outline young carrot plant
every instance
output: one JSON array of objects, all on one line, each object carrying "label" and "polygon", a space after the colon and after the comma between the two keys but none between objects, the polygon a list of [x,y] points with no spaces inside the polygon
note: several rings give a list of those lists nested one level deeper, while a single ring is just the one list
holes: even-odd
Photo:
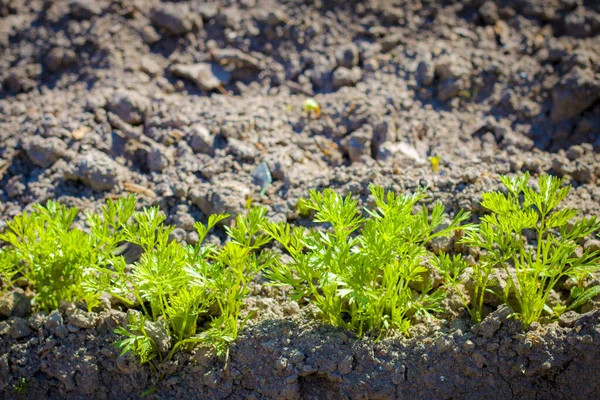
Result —
[{"label": "young carrot plant", "polygon": [[[195,264],[191,264],[188,270],[192,282],[206,288],[213,297],[219,311],[217,316],[212,319],[209,329],[203,332],[199,336],[203,344],[215,347],[219,354],[226,353],[229,345],[234,341],[250,314],[240,321],[243,301],[250,293],[249,284],[257,274],[272,264],[275,259],[273,252],[265,250],[258,251],[272,239],[260,231],[266,222],[266,209],[255,207],[249,210],[247,216],[238,215],[235,220],[235,226],[225,228],[230,240],[210,257],[199,258]],[[203,225],[197,224],[196,226],[202,236]]]},{"label": "young carrot plant", "polygon": [[[249,284],[256,274],[274,260],[272,253],[259,250],[272,239],[259,230],[265,222],[265,209],[255,208],[248,211],[247,217],[237,215],[235,227],[226,227],[230,240],[220,248],[202,243],[210,229],[229,215],[212,215],[206,225],[195,223],[200,240],[196,246],[184,246],[169,239],[174,228],[165,224],[165,215],[155,207],[136,212],[136,196],[127,196],[114,201],[110,200],[102,207],[102,214],[86,213],[89,233],[71,227],[79,211],[49,200],[46,206],[35,206],[35,211],[14,218],[0,237],[8,245],[0,250],[0,277],[7,288],[17,280],[25,279],[36,293],[34,300],[38,308],[49,311],[58,308],[60,301],[84,300],[90,310],[100,303],[100,295],[105,292],[130,309],[126,326],[118,328],[117,332],[125,338],[117,343],[124,352],[132,352],[155,367],[153,360],[171,359],[177,350],[191,347],[197,343],[214,346],[219,353],[225,353],[245,321],[240,321],[244,299],[249,293]],[[142,251],[141,259],[129,265],[122,254],[123,245],[138,245]],[[201,318],[211,319],[208,329],[198,333]],[[217,311],[212,316],[208,311],[216,307]]]},{"label": "young carrot plant", "polygon": [[[496,268],[503,268],[507,276],[507,283],[501,296],[508,305],[511,294],[516,300],[516,311],[526,327],[540,318],[545,309],[553,315],[565,310],[565,306],[554,310],[547,306],[548,297],[561,278],[572,277],[581,282],[583,277],[600,269],[598,253],[581,249],[580,241],[600,229],[600,222],[594,217],[575,219],[577,211],[570,208],[556,209],[569,193],[571,186],[563,186],[563,179],[545,175],[539,178],[537,190],[528,185],[529,173],[513,178],[501,176],[501,180],[507,189],[506,193],[496,191],[483,194],[481,204],[492,212],[482,217],[478,230],[467,231],[462,243],[482,249],[479,263],[474,269],[476,288],[471,312],[475,322],[481,321],[481,306],[490,274]],[[578,307],[599,292],[598,286],[586,290],[580,289],[570,308]],[[460,260],[450,262],[448,257],[437,265],[448,274],[452,275],[463,269]],[[532,232],[537,240],[529,246],[523,236],[526,231]]]},{"label": "young carrot plant", "polygon": [[[176,351],[201,343],[215,347],[220,354],[225,353],[229,345],[237,336],[240,325],[239,320],[243,299],[248,293],[248,283],[270,260],[269,252],[255,253],[271,239],[259,233],[259,227],[264,221],[265,210],[258,208],[250,210],[247,217],[240,216],[236,217],[236,227],[226,229],[232,240],[219,249],[215,246],[202,244],[208,232],[219,222],[229,217],[226,213],[209,217],[207,225],[195,223],[200,240],[196,246],[184,246],[168,239],[174,227],[164,225],[165,217],[156,207],[133,213],[131,199],[126,198],[115,202],[110,202],[103,208],[103,218],[88,214],[88,219],[93,235],[108,248],[113,249],[122,241],[138,245],[144,250],[140,260],[127,266],[123,257],[114,255],[107,257],[105,265],[92,266],[88,286],[110,294],[130,307],[138,307],[142,312],[129,312],[127,326],[119,328],[116,332],[125,337],[116,344],[126,353],[131,351],[140,357],[141,362],[147,362],[155,368],[153,360],[170,360]],[[202,332],[198,332],[199,321],[201,317],[212,318],[210,328]],[[216,304],[218,311],[216,315],[209,315],[209,310]]]},{"label": "young carrot plant", "polygon": [[443,284],[455,290],[459,297],[461,302],[469,314],[472,320],[476,322],[481,322],[481,311],[483,304],[483,296],[488,285],[489,278],[492,271],[480,265],[473,269],[472,277],[475,282],[475,290],[471,298],[465,293],[461,286],[465,277],[464,275],[468,268],[468,264],[460,254],[456,254],[452,257],[446,253],[443,252],[430,258],[431,263],[435,269],[443,275]]},{"label": "young carrot plant", "polygon": [[0,235],[0,240],[8,245],[0,251],[0,274],[8,288],[16,279],[25,279],[36,293],[32,303],[40,309],[48,311],[58,308],[60,301],[85,300],[89,310],[99,303],[99,294],[86,291],[82,284],[85,278],[87,267],[98,262],[98,252],[89,236],[77,229],[73,229],[72,225],[78,213],[77,209],[68,207],[53,201],[47,201],[46,206],[36,205],[33,212],[20,215],[8,222],[6,231]]},{"label": "young carrot plant", "polygon": [[436,202],[430,215],[425,207],[415,212],[415,206],[425,195],[424,189],[412,195],[396,195],[391,192],[385,193],[383,188],[371,186],[371,192],[376,202],[376,209],[367,210],[368,218],[363,217],[356,201],[349,196],[344,198],[328,188],[322,192],[310,191],[310,199],[305,202],[307,208],[315,211],[315,222],[328,224],[328,230],[307,230],[282,223],[266,223],[263,230],[280,243],[294,260],[288,264],[277,262],[265,273],[274,283],[292,286],[293,299],[298,301],[303,299],[313,302],[320,311],[323,321],[355,331],[360,336],[373,332],[379,336],[389,331],[407,332],[412,318],[416,315],[428,318],[432,312],[439,311],[444,294],[425,283],[419,293],[410,288],[421,282],[427,270],[423,263],[430,253],[425,246],[435,237],[450,235],[453,231],[470,227],[460,224],[470,216],[462,210],[446,228],[440,228],[444,217],[444,206]]}]

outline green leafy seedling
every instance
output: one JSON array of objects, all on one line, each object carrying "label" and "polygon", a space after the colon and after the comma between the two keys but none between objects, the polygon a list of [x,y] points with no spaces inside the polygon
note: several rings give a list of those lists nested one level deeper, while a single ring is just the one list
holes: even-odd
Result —
[{"label": "green leafy seedling", "polygon": [[319,118],[321,114],[321,108],[319,104],[316,100],[312,98],[309,98],[304,101],[303,105],[305,112],[314,114],[315,118]]},{"label": "green leafy seedling", "polygon": [[[554,313],[578,307],[600,292],[599,287],[592,287],[575,294],[573,303],[568,307],[551,309],[547,304],[548,297],[561,278],[571,277],[582,283],[584,277],[600,269],[598,252],[582,249],[580,242],[600,229],[600,222],[594,217],[576,219],[577,210],[569,208],[558,209],[558,205],[569,195],[571,187],[563,185],[563,180],[549,175],[540,176],[537,190],[528,185],[529,173],[512,178],[500,175],[507,192],[496,191],[483,194],[481,205],[491,212],[484,216],[478,229],[466,233],[463,243],[483,250],[478,266],[480,273],[475,272],[476,285],[479,291],[475,296],[475,323],[481,319],[481,293],[486,290],[487,279],[494,268],[503,268],[508,278],[502,297],[508,305],[510,294],[516,299],[516,311],[526,327],[539,320],[544,310]],[[532,232],[537,239],[531,246],[523,239],[526,231]]]},{"label": "green leafy seedling", "polygon": [[304,198],[299,198],[296,205],[296,210],[297,208],[298,214],[302,217],[307,218],[311,216],[312,212],[308,205],[309,200],[308,200]]},{"label": "green leafy seedling", "polygon": [[19,394],[25,394],[27,391],[27,381],[25,377],[21,377],[19,380],[19,382],[13,385],[14,391]]},{"label": "green leafy seedling", "polygon": [[439,168],[441,159],[441,157],[437,155],[435,156],[433,156],[429,157],[429,159],[433,172],[437,174],[439,172]]},{"label": "green leafy seedling", "polygon": [[34,211],[17,216],[13,220],[8,222],[6,231],[0,235],[0,240],[8,245],[0,251],[0,274],[8,287],[17,279],[24,279],[34,290],[36,294],[33,300],[34,305],[41,310],[51,311],[58,308],[60,301],[86,300],[88,310],[99,304],[99,294],[85,291],[83,285],[87,266],[94,265],[98,262],[99,253],[90,237],[82,231],[71,227],[78,213],[77,209],[68,207],[53,201],[48,201],[45,206],[39,205],[34,206]]},{"label": "green leafy seedling", "polygon": [[444,293],[425,284],[420,292],[414,294],[411,287],[415,283],[422,283],[423,275],[427,270],[424,264],[430,253],[425,246],[435,237],[449,235],[455,230],[469,227],[459,224],[469,217],[468,213],[460,212],[446,228],[440,227],[444,217],[444,206],[437,202],[430,214],[424,206],[417,212],[414,207],[425,195],[424,189],[412,195],[398,196],[379,187],[371,186],[371,192],[376,202],[376,208],[366,210],[368,217],[364,218],[355,200],[349,196],[343,197],[328,188],[322,192],[311,191],[306,206],[314,212],[314,221],[325,224],[327,228],[306,230],[283,223],[267,223],[264,229],[270,236],[280,243],[294,260],[288,264],[277,262],[266,271],[266,276],[276,284],[292,286],[293,299],[300,301],[308,300],[315,304],[325,322],[352,330],[361,336],[368,332],[379,336],[392,331],[407,333],[411,319],[417,316],[428,318],[432,313],[440,310]]},{"label": "green leafy seedling", "polygon": [[[120,254],[106,258],[106,265],[93,267],[90,275],[94,279],[88,284],[121,299],[127,306],[141,309],[141,314],[130,313],[126,326],[118,328],[116,332],[124,338],[116,343],[124,354],[130,352],[140,357],[140,362],[149,364],[158,371],[156,363],[171,359],[177,351],[189,349],[195,345],[200,344],[216,348],[218,354],[225,354],[229,346],[235,339],[244,321],[240,321],[243,300],[249,293],[248,284],[261,269],[269,265],[270,253],[258,251],[272,239],[260,231],[260,226],[265,222],[266,209],[252,207],[245,216],[237,216],[234,227],[225,228],[231,240],[219,248],[211,244],[203,244],[208,233],[215,225],[229,217],[226,213],[210,216],[206,225],[199,223],[194,224],[199,237],[199,243],[193,246],[184,246],[169,239],[174,227],[165,225],[165,215],[156,208],[150,208],[137,212],[131,212],[130,204],[123,200],[105,205],[102,218],[88,214],[88,219],[99,242],[106,243],[105,236],[116,237],[120,240],[140,246],[144,253],[139,260],[128,266]],[[157,342],[156,335],[151,330],[161,329],[168,338],[168,349],[163,342]],[[210,328],[198,332],[199,318],[210,318]],[[215,305],[218,311],[214,316],[208,313]],[[114,248],[112,241],[108,247]],[[120,214],[127,218],[120,219]]]}]

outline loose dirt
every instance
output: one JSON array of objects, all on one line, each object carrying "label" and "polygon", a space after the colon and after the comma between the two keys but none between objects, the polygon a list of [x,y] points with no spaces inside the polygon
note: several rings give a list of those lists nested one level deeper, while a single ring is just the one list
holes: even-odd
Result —
[{"label": "loose dirt", "polygon": [[[295,203],[311,189],[331,188],[357,196],[366,205],[371,182],[400,193],[428,185],[431,201],[441,200],[452,215],[461,208],[471,211],[475,221],[484,211],[479,205],[481,192],[501,187],[496,175],[525,171],[563,176],[574,188],[567,202],[585,215],[600,215],[600,3],[593,0],[347,1],[298,0],[281,2],[265,0],[160,2],[153,0],[0,0],[0,224],[48,198],[87,210],[97,210],[106,198],[137,192],[141,205],[159,205],[177,228],[173,238],[193,244],[198,239],[192,224],[218,212],[240,213],[249,198],[269,209],[269,218],[305,225],[310,222],[298,216]],[[490,298],[486,321],[472,328],[454,298],[448,300],[453,310],[436,322],[416,324],[410,338],[385,339],[375,344],[310,320],[311,309],[301,309],[281,291],[258,282],[247,307],[260,310],[224,360],[204,350],[179,356],[164,367],[163,381],[131,356],[119,356],[112,331],[125,316],[121,310],[103,310],[96,313],[74,312],[72,304],[50,314],[30,313],[28,288],[9,291],[0,304],[0,398],[129,399],[153,388],[148,398],[312,399],[367,398],[487,398],[600,399],[600,301],[594,299],[580,314],[566,313],[559,322],[534,326],[527,332]],[[304,110],[303,102],[313,97],[322,108],[319,116]],[[438,249],[454,250],[453,241],[435,243]],[[434,172],[429,159],[440,156],[439,172]],[[222,231],[209,240],[222,241]]]}]

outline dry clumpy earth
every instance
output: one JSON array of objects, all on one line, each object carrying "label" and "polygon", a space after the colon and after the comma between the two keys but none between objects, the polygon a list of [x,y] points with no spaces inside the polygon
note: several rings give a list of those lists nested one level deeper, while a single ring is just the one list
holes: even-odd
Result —
[{"label": "dry clumpy earth", "polygon": [[[0,223],[50,198],[78,208],[97,210],[104,200],[128,192],[138,193],[141,205],[160,205],[176,228],[173,239],[193,243],[197,240],[192,224],[215,212],[241,212],[248,197],[268,208],[270,218],[305,225],[294,205],[309,189],[331,187],[367,201],[370,182],[401,193],[428,184],[432,200],[441,200],[451,214],[463,208],[481,216],[480,193],[500,187],[496,175],[524,171],[564,176],[574,188],[567,202],[585,215],[600,215],[600,3],[595,0],[340,1],[304,0],[173,1],[137,0],[0,0]],[[357,339],[349,332],[311,322],[309,309],[299,309],[283,292],[257,282],[247,307],[259,309],[258,318],[241,332],[227,363],[206,350],[176,356],[174,362],[162,366],[166,378],[156,382],[156,375],[131,356],[119,356],[112,331],[125,316],[119,309],[87,313],[68,303],[53,313],[32,313],[27,288],[6,293],[0,305],[0,399],[134,399],[152,387],[150,399],[285,399],[399,398],[600,399],[600,301],[594,300],[579,314],[569,311],[557,322],[525,330],[491,299],[486,320],[473,328],[456,302],[451,313],[432,323],[415,324],[410,338],[387,339],[377,343]],[[305,112],[302,101],[313,96],[323,108],[319,119]],[[266,182],[256,167],[265,162],[274,180],[261,197],[260,193]],[[428,157],[441,156],[440,173],[433,173]],[[453,241],[435,242],[438,249],[453,250]],[[218,232],[211,240],[223,240]]]}]

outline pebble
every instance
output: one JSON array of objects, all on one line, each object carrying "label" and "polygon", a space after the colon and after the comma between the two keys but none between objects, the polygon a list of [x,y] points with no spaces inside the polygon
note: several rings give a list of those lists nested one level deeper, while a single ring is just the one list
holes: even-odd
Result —
[{"label": "pebble", "polygon": [[169,2],[159,4],[152,9],[150,19],[154,25],[165,30],[169,33],[175,35],[182,35],[192,30],[195,24],[201,24],[201,20],[199,17],[196,21],[193,17],[195,14],[190,11],[188,6],[185,4]]},{"label": "pebble", "polygon": [[568,159],[572,161],[578,159],[584,155],[584,150],[582,146],[580,145],[573,145],[567,150],[566,155]]},{"label": "pebble", "polygon": [[362,161],[364,157],[370,157],[371,153],[371,140],[373,136],[372,127],[364,126],[361,128],[356,130],[344,139],[343,144],[352,163]]},{"label": "pebble", "polygon": [[292,316],[297,315],[300,311],[300,309],[298,303],[294,301],[289,301],[291,302],[287,302],[283,305],[282,306],[282,310],[284,314],[288,316]]},{"label": "pebble", "polygon": [[74,308],[68,312],[68,323],[79,328],[88,329],[95,327],[98,318],[94,313],[86,312],[78,308]]},{"label": "pebble", "polygon": [[467,350],[474,349],[475,347],[475,343],[471,340],[467,339],[469,340],[466,340],[463,346],[464,349]]},{"label": "pebble", "polygon": [[22,318],[28,316],[31,311],[31,303],[29,299],[21,288],[16,288],[16,289],[4,292],[0,297],[0,315],[1,315],[7,318],[14,317],[20,317]]},{"label": "pebble", "polygon": [[418,66],[416,74],[417,80],[422,84],[420,85],[428,86],[432,84],[434,80],[435,76],[435,67],[432,61],[421,61]]},{"label": "pebble", "polygon": [[174,225],[183,229],[186,231],[190,231],[194,229],[194,225],[195,221],[193,217],[186,211],[178,211],[173,218],[173,221],[172,221]]},{"label": "pebble", "polygon": [[215,63],[198,63],[193,65],[175,64],[170,68],[170,71],[174,76],[183,78],[191,81],[201,90],[210,91],[219,88],[220,86],[229,84],[231,80],[231,73]]},{"label": "pebble", "polygon": [[359,49],[355,44],[351,43],[349,44],[343,45],[337,48],[335,52],[335,56],[338,66],[349,68],[351,68],[358,65],[359,59]]},{"label": "pebble", "polygon": [[352,86],[356,84],[362,77],[362,71],[360,67],[357,66],[350,69],[345,67],[338,67],[333,73],[333,83],[334,87],[339,88],[345,86]]},{"label": "pebble", "polygon": [[140,63],[140,69],[144,72],[153,77],[162,74],[163,69],[152,57],[148,56],[142,56]]},{"label": "pebble", "polygon": [[112,159],[108,155],[96,150],[91,150],[87,153],[77,156],[70,167],[64,173],[65,179],[80,181],[97,191],[107,191],[120,186],[123,180],[127,179],[127,170]]},{"label": "pebble", "polygon": [[69,336],[69,332],[68,328],[64,325],[60,325],[55,329],[54,334],[57,337],[63,339]]},{"label": "pebble", "polygon": [[385,36],[381,42],[382,51],[387,52],[391,50],[395,47],[402,43],[403,39],[403,35],[401,34],[390,34]]},{"label": "pebble", "polygon": [[454,246],[454,242],[452,238],[444,236],[440,236],[432,239],[431,242],[431,249],[435,254],[439,254],[443,252],[447,253],[452,250]]},{"label": "pebble", "polygon": [[447,101],[457,96],[462,90],[465,82],[461,79],[447,79],[449,80],[444,80],[438,83],[437,88],[437,96],[440,101]]},{"label": "pebble", "polygon": [[256,147],[246,141],[239,140],[234,138],[229,138],[227,141],[227,152],[235,157],[236,160],[245,161],[253,161],[258,155],[258,151]]},{"label": "pebble", "polygon": [[169,164],[167,155],[159,148],[155,148],[148,152],[146,160],[147,164],[149,170],[153,172],[160,172],[164,170]]},{"label": "pebble", "polygon": [[483,3],[479,8],[479,13],[483,22],[487,25],[493,25],[500,19],[497,6],[493,1],[489,0]]},{"label": "pebble", "polygon": [[246,198],[253,192],[243,183],[232,180],[222,180],[215,182],[202,190],[198,188],[191,189],[189,195],[190,199],[194,205],[198,206],[205,215],[210,215],[220,213],[229,213],[230,217],[222,223],[227,223],[234,219],[234,217],[244,209],[246,202]]},{"label": "pebble", "polygon": [[468,73],[468,69],[464,60],[454,55],[448,55],[442,57],[436,61],[435,66],[435,74],[442,80],[453,80],[462,77]]},{"label": "pebble", "polygon": [[161,38],[161,37],[157,31],[151,26],[147,25],[142,28],[142,29],[141,33],[143,41],[148,45],[152,45],[158,42]]},{"label": "pebble", "polygon": [[287,358],[283,357],[279,357],[275,363],[275,367],[277,370],[282,371],[287,367],[288,363],[288,362]]},{"label": "pebble", "polygon": [[49,71],[56,72],[73,64],[76,63],[77,59],[76,53],[72,50],[59,47],[55,47],[45,56],[44,62]]},{"label": "pebble", "polygon": [[210,132],[204,125],[200,124],[195,124],[189,128],[187,135],[189,145],[195,153],[200,153],[212,155],[214,152],[213,145],[214,147],[214,136]]},{"label": "pebble", "polygon": [[553,105],[551,113],[552,121],[559,122],[564,118],[569,118],[574,117],[580,114],[596,101],[600,98],[600,79],[596,78],[592,71],[575,67],[572,71],[565,75],[554,88],[552,92]]},{"label": "pebble", "polygon": [[48,168],[55,162],[66,154],[67,146],[62,140],[56,137],[45,138],[38,136],[31,136],[23,140],[23,148],[31,162],[37,166],[44,168]]},{"label": "pebble", "polygon": [[246,53],[238,49],[229,49],[214,49],[211,53],[213,57],[216,61],[222,65],[225,64],[231,64],[237,68],[247,68],[253,70],[262,70],[262,63],[260,59],[252,55]]},{"label": "pebble", "polygon": [[98,1],[94,0],[72,0],[69,4],[69,11],[75,18],[82,19],[89,19],[95,16],[101,15],[102,9]]},{"label": "pebble", "polygon": [[63,318],[60,312],[56,310],[53,310],[48,316],[45,323],[45,327],[52,335],[54,332],[58,327],[63,325]]},{"label": "pebble", "polygon": [[187,234],[187,232],[183,229],[178,227],[173,230],[169,236],[169,239],[177,242],[182,243],[186,240]]},{"label": "pebble", "polygon": [[374,124],[373,134],[371,142],[372,150],[376,154],[378,154],[380,148],[383,143],[388,142],[392,142],[396,141],[397,136],[395,123],[393,118],[386,117]]},{"label": "pebble", "polygon": [[291,156],[285,151],[274,153],[272,152],[265,155],[264,160],[267,164],[269,168],[272,178],[276,180],[284,180],[285,177],[288,171],[292,166],[293,162]]},{"label": "pebble", "polygon": [[498,309],[493,312],[486,317],[481,323],[472,328],[474,332],[487,338],[492,338],[494,335],[500,328],[503,322],[507,320],[508,316],[512,314],[512,310],[508,307],[502,304]]},{"label": "pebble", "polygon": [[147,319],[144,326],[147,335],[151,338],[158,348],[159,352],[166,352],[170,349],[171,345],[171,340],[168,328],[164,320],[160,319],[159,321],[153,322]]},{"label": "pebble", "polygon": [[125,122],[132,125],[138,125],[144,122],[146,115],[150,108],[150,102],[146,97],[135,91],[129,90],[121,89],[116,91],[115,91],[108,101],[108,111],[112,112]]},{"label": "pebble", "polygon": [[10,329],[10,334],[11,338],[16,339],[20,339],[28,336],[33,332],[25,319],[19,317],[15,317],[12,322]]},{"label": "pebble", "polygon": [[288,357],[292,364],[296,364],[302,362],[305,358],[305,357],[304,353],[297,349],[292,349],[290,352],[289,357]]},{"label": "pebble", "polygon": [[353,358],[352,356],[348,356],[338,363],[338,370],[340,374],[345,375],[350,374],[348,373],[352,372]]},{"label": "pebble", "polygon": [[199,235],[195,230],[187,233],[186,240],[188,244],[193,245],[197,244],[199,242],[200,238],[199,239]]}]

